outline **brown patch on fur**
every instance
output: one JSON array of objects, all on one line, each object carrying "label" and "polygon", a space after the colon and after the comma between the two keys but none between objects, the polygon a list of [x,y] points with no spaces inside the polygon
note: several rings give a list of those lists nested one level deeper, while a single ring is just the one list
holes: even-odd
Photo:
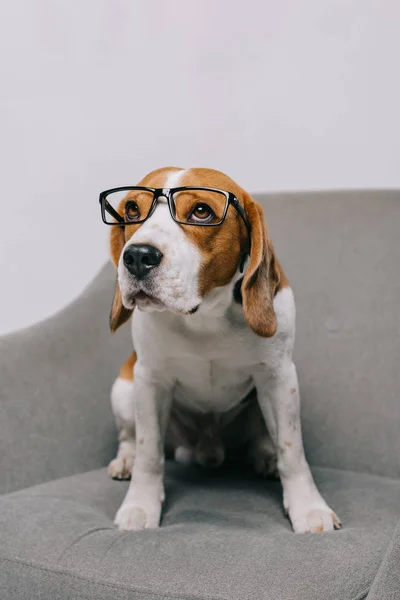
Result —
[{"label": "brown patch on fur", "polygon": [[139,444],[143,445],[144,443],[144,438],[140,438],[139,440]]},{"label": "brown patch on fur", "polygon": [[[242,252],[248,244],[248,236],[246,228],[242,220],[233,207],[229,207],[224,222],[218,227],[203,227],[183,226],[185,234],[199,249],[202,255],[202,262],[199,277],[199,294],[203,296],[216,287],[227,285],[231,280],[237,270]],[[180,185],[185,186],[198,186],[209,187],[231,192],[241,201],[243,191],[232,179],[220,172],[212,169],[194,168],[186,171],[181,178]],[[226,200],[221,195],[221,208]]]},{"label": "brown patch on fur", "polygon": [[292,442],[288,441],[286,441],[285,444],[287,447],[292,447]]},{"label": "brown patch on fur", "polygon": [[[125,244],[140,226],[140,224],[125,226],[111,226],[110,231],[109,246],[111,259],[115,267],[117,268],[122,250]],[[122,302],[122,297],[117,279],[112,305],[109,322],[111,331],[114,332],[129,319],[134,309],[126,309]],[[176,167],[168,167],[155,170],[144,177],[138,184],[139,185],[150,187],[163,187],[166,177],[172,172],[181,170]],[[124,215],[124,207],[129,198],[129,192],[120,203],[118,209],[119,214]]]},{"label": "brown patch on fur", "polygon": [[273,300],[280,283],[280,269],[272,243],[268,237],[267,230],[261,206],[252,199],[249,195],[245,193],[244,204],[248,220],[250,221],[252,234],[250,256],[250,261],[244,276],[242,287],[243,307],[246,320],[254,332],[263,337],[271,337],[276,334],[277,323],[273,305]]},{"label": "brown patch on fur", "polygon": [[124,227],[115,225],[117,226],[111,226],[110,231],[109,246],[111,259],[115,267],[117,268],[121,252],[125,242]]},{"label": "brown patch on fur", "polygon": [[112,305],[110,314],[109,321],[110,328],[113,333],[131,317],[132,313],[132,309],[128,309],[123,305],[121,292],[119,286],[117,279],[116,283]]},{"label": "brown patch on fur", "polygon": [[324,528],[322,524],[318,526],[313,529],[314,533],[322,533],[324,530]]},{"label": "brown patch on fur", "polygon": [[136,352],[133,352],[128,359],[122,366],[119,373],[119,377],[122,379],[129,381],[133,381],[134,376],[133,375],[133,371],[137,358]]},{"label": "brown patch on fur", "polygon": [[[243,303],[242,290],[243,278],[240,278],[235,284],[233,292],[233,297],[235,302],[241,304]],[[274,296],[282,289],[290,286],[289,282],[285,274],[278,261],[277,262],[277,266],[280,272],[280,279],[279,283],[276,288]],[[295,388],[291,388],[294,390],[292,393],[296,392]]]},{"label": "brown patch on fur", "polygon": [[297,392],[296,388],[291,388],[290,392],[292,396],[293,395],[296,393],[296,390]]},{"label": "brown patch on fur", "polygon": [[[109,320],[110,328],[113,333],[130,318],[132,311],[131,309],[127,309],[122,303],[122,297],[117,278],[116,283]],[[115,267],[117,268],[120,255],[125,243],[125,228],[120,226],[112,226],[110,229],[110,253],[111,259]]]},{"label": "brown patch on fur", "polygon": [[[281,289],[290,285],[275,254],[272,243],[268,237],[262,207],[229,177],[218,171],[207,169],[194,168],[186,171],[181,178],[180,185],[185,186],[195,185],[220,189],[232,192],[244,208],[251,230],[250,263],[245,274],[241,287],[235,287],[237,301],[242,301],[246,319],[249,325],[259,336],[270,337],[276,333],[276,320],[272,304],[275,294]],[[243,252],[248,250],[249,241],[247,229],[234,207],[229,207],[224,223],[218,227],[184,227],[185,234],[200,249],[203,258],[199,279],[199,292],[202,296],[216,287],[223,286],[230,282],[237,270]]]}]

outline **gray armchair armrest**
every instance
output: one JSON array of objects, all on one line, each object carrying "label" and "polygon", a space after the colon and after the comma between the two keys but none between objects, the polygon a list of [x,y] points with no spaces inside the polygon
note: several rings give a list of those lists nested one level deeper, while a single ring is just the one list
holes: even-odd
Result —
[{"label": "gray armchair armrest", "polygon": [[25,330],[0,338],[0,493],[105,465],[112,456],[116,438],[109,398],[110,388],[122,362],[126,359],[131,345],[129,324],[114,336],[108,330],[108,317],[115,281],[115,269],[108,263],[80,297],[58,314]]}]

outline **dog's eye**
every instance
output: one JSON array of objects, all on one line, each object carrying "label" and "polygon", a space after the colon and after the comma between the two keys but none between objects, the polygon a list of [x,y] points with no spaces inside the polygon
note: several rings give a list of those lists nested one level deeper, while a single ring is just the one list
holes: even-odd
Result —
[{"label": "dog's eye", "polygon": [[125,216],[127,221],[136,221],[140,219],[140,211],[138,206],[136,202],[132,201],[130,201],[126,203],[125,208]]},{"label": "dog's eye", "polygon": [[211,221],[215,215],[211,208],[207,204],[203,203],[199,203],[194,206],[194,208],[189,216],[188,221],[193,222],[199,222],[203,223]]}]

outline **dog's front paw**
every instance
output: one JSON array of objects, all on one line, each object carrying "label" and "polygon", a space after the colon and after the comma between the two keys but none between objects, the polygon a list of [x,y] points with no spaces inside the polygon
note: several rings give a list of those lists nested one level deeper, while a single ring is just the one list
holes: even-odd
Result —
[{"label": "dog's front paw", "polygon": [[289,478],[283,479],[284,499],[284,506],[286,514],[289,516],[293,529],[295,533],[320,533],[332,531],[341,527],[341,523],[338,517],[327,504],[316,487],[310,472],[307,468],[301,473]]},{"label": "dog's front paw", "polygon": [[160,522],[162,503],[164,499],[164,492],[162,487],[158,486],[135,486],[130,487],[125,498],[115,517],[115,523],[121,531],[138,531],[146,529],[154,529],[158,527]]},{"label": "dog's front paw", "polygon": [[288,508],[287,512],[292,524],[293,529],[295,533],[321,533],[336,530],[341,528],[341,523],[337,515],[326,505],[324,506],[317,506],[314,508],[302,509],[301,510]]},{"label": "dog's front paw", "polygon": [[159,507],[150,509],[133,504],[123,504],[118,511],[115,518],[115,523],[118,527],[120,531],[140,531],[146,529],[154,529],[159,526],[161,511],[161,501]]}]

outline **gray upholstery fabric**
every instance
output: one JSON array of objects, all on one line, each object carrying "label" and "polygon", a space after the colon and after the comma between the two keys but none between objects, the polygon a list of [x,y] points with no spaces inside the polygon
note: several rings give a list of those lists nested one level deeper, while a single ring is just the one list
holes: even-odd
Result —
[{"label": "gray upholstery fabric", "polygon": [[129,327],[112,336],[108,331],[108,316],[114,291],[115,271],[111,265],[106,265],[82,296],[57,315],[23,331],[0,338],[0,493],[78,472],[104,466],[116,448],[116,438],[109,397],[111,384],[131,346]]},{"label": "gray upholstery fabric", "polygon": [[399,238],[400,216],[400,192],[341,192],[279,195],[267,197],[263,203],[270,235],[295,293],[297,316],[295,358],[299,373],[305,443],[310,462],[318,465],[363,471],[395,477],[400,476],[400,276],[400,247]]},{"label": "gray upholstery fabric", "polygon": [[352,600],[363,597],[377,572],[399,517],[400,482],[379,477],[324,469],[315,469],[316,480],[330,504],[343,517],[344,529],[339,532],[317,535],[295,535],[283,514],[280,484],[257,479],[251,474],[228,469],[211,473],[199,468],[189,468],[170,463],[167,468],[167,501],[161,530],[122,534],[113,527],[112,519],[128,484],[109,480],[104,469],[44,484],[0,498],[0,527],[2,542],[0,553],[0,589],[7,589],[7,600],[52,600],[56,598],[131,599],[152,600],[160,598],[238,600]]},{"label": "gray upholstery fabric", "polygon": [[[400,380],[398,373],[400,361],[399,192],[335,192],[262,196],[270,234],[295,293],[297,308],[297,337],[295,354],[302,395],[304,440],[311,464],[332,468],[315,470],[323,494],[345,522],[343,531],[317,536],[294,536],[282,514],[279,485],[228,472],[211,475],[169,464],[166,512],[162,530],[137,534],[121,534],[113,528],[111,519],[127,486],[109,481],[103,471],[85,472],[106,465],[116,450],[116,435],[109,402],[109,388],[131,346],[128,326],[113,337],[107,329],[116,271],[108,264],[81,297],[53,318],[18,333],[0,338],[0,494],[26,487],[22,491],[0,497],[0,599],[158,599],[175,598],[307,600],[362,600],[374,579],[370,600],[400,599],[400,583],[397,576],[400,547],[398,531],[389,545],[400,514]],[[27,487],[50,480],[56,480],[34,488]],[[60,476],[82,474],[57,481]],[[375,477],[366,472],[394,478]]]},{"label": "gray upholstery fabric", "polygon": [[381,566],[372,586],[367,600],[398,600],[400,596],[400,523],[396,530],[391,543],[387,551]]}]

